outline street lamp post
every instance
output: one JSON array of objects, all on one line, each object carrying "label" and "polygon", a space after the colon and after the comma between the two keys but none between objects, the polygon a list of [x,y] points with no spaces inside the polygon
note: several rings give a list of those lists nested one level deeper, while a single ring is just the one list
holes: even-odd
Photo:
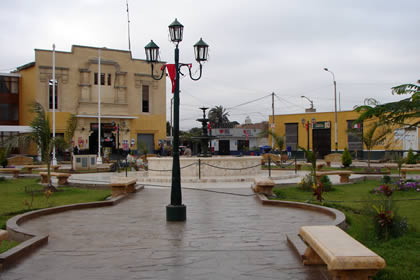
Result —
[{"label": "street lamp post", "polygon": [[337,106],[336,89],[336,82],[334,73],[327,68],[324,68],[324,70],[332,74],[333,78],[334,88],[334,99],[335,117],[335,150],[337,153],[338,149],[338,143],[337,128],[338,130],[337,123]]},{"label": "street lamp post", "polygon": [[305,96],[301,96],[301,98],[303,98],[307,99],[310,103],[311,104],[310,107],[311,105],[310,110],[312,110],[314,109],[313,105],[313,101],[309,99],[309,98]]},{"label": "street lamp post", "polygon": [[[166,213],[167,221],[186,221],[186,205],[182,204],[181,181],[179,151],[179,96],[180,80],[179,80],[181,67],[185,66],[188,68],[190,78],[195,81],[201,79],[202,70],[202,66],[201,62],[207,61],[208,51],[208,45],[201,39],[194,45],[195,57],[196,60],[199,64],[200,73],[198,78],[193,78],[191,71],[191,64],[179,63],[179,51],[178,44],[182,41],[183,33],[183,25],[176,20],[168,26],[171,40],[175,45],[175,63],[174,67],[175,75],[174,104],[173,152],[172,182],[171,187],[171,199],[170,204],[166,206]],[[159,56],[159,47],[152,41],[145,46],[146,57],[148,62],[151,63],[151,75],[153,79],[158,80],[162,79],[165,73],[166,68],[170,71],[169,67],[166,65],[162,68],[161,75],[157,77],[154,74],[154,63],[158,62]]]}]

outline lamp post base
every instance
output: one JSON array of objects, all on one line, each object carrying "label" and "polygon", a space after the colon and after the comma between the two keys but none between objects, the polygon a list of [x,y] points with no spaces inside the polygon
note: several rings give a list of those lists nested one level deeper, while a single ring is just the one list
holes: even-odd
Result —
[{"label": "lamp post base", "polygon": [[166,208],[166,213],[167,221],[185,221],[186,219],[186,205],[167,205]]}]

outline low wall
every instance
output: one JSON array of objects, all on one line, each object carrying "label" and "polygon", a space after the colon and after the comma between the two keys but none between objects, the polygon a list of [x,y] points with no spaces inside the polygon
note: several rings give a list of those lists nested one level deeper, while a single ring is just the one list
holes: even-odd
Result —
[{"label": "low wall", "polygon": [[[261,173],[261,156],[246,156],[242,157],[224,156],[216,156],[214,157],[205,158],[193,157],[180,157],[181,176],[192,177],[210,177],[256,175]],[[148,158],[148,171],[149,177],[168,177],[172,176],[172,157],[162,157],[160,158]]]}]

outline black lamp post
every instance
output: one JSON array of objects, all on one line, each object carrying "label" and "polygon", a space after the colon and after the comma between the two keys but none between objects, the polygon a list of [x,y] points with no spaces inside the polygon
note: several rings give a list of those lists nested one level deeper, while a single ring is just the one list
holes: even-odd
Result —
[{"label": "black lamp post", "polygon": [[[301,122],[304,127],[306,128],[307,132],[307,151],[309,151],[310,135],[310,130],[312,126],[312,125],[316,123],[316,119],[314,118],[312,118],[312,122],[311,123],[308,119],[306,122],[305,118],[302,118]],[[312,145],[313,146],[313,142]],[[313,151],[313,147],[312,148]]]},{"label": "black lamp post", "polygon": [[[199,78],[192,78],[191,65],[187,64],[179,63],[179,53],[178,44],[182,41],[183,33],[183,25],[176,20],[169,25],[169,31],[172,43],[175,43],[175,69],[176,73],[175,77],[174,102],[174,116],[173,139],[173,162],[172,173],[171,196],[170,204],[166,206],[166,213],[167,221],[186,221],[186,206],[182,204],[181,181],[179,151],[179,96],[180,80],[179,80],[181,67],[185,66],[188,68],[190,78],[195,81],[201,79],[202,70],[202,66],[201,62],[207,61],[208,51],[208,45],[201,39],[194,45],[195,57],[200,66]],[[157,77],[154,76],[154,63],[158,62],[159,56],[159,47],[152,41],[145,46],[146,58],[149,63],[151,63],[151,75],[153,79],[158,80],[162,79],[165,73],[166,66],[162,67],[161,75]]]}]

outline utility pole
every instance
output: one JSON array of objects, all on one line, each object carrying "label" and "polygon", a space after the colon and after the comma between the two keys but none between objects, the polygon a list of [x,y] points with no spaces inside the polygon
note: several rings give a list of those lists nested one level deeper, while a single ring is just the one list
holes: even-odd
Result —
[{"label": "utility pole", "polygon": [[[271,130],[273,133],[275,128],[274,117],[274,97],[275,93],[273,91],[272,94],[272,119]],[[274,149],[274,144],[273,137],[271,137],[272,141],[272,149]]]},{"label": "utility pole", "polygon": [[130,26],[129,11],[128,0],[126,0],[127,12],[128,28],[128,42],[129,50],[131,53],[131,49],[130,34]]}]

